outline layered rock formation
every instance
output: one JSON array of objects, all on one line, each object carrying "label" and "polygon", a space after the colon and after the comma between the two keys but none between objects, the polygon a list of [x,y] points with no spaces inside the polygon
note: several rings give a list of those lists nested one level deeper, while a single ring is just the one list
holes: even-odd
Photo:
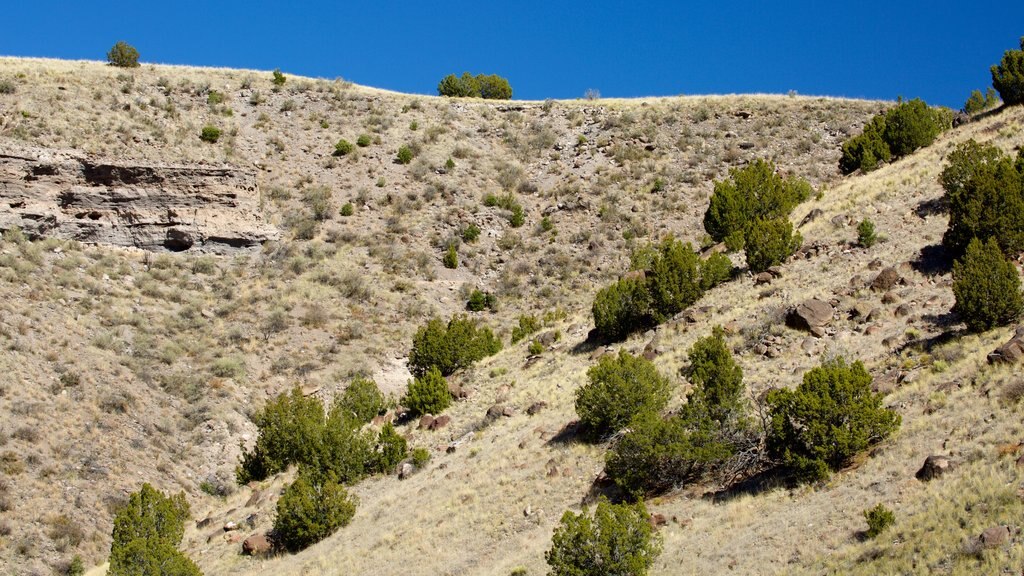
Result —
[{"label": "layered rock formation", "polygon": [[254,172],[230,168],[201,166],[171,166],[97,162],[71,152],[4,146],[0,150],[0,230],[18,226],[31,237],[45,236],[72,239],[80,242],[135,247],[153,251],[195,251],[225,253],[256,247],[277,237],[277,231],[263,220],[259,208],[259,194]]}]

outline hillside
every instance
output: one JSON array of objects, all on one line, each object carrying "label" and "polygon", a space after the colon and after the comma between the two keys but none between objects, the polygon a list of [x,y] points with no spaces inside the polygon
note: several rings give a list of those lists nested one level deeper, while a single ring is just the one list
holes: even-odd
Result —
[{"label": "hillside", "polygon": [[[13,81],[13,94],[0,94],[0,157],[81,158],[85,164],[184,170],[233,170],[256,181],[255,215],[225,204],[219,222],[257,222],[269,231],[259,244],[220,250],[202,242],[159,246],[119,233],[120,247],[69,234],[29,240],[7,232],[0,247],[0,366],[8,374],[0,388],[0,560],[19,574],[49,573],[77,553],[91,564],[102,563],[109,549],[112,510],[143,482],[187,494],[196,520],[210,521],[186,531],[186,550],[207,574],[508,574],[518,567],[544,574],[543,552],[564,509],[577,509],[602,471],[605,447],[566,440],[562,430],[575,419],[573,395],[600,350],[587,343],[594,292],[626,270],[631,247],[671,234],[700,246],[711,182],[755,158],[771,158],[782,172],[807,178],[821,193],[794,213],[806,246],[768,286],[744,276],[711,290],[688,315],[615,346],[639,353],[654,339],[659,370],[679,383],[691,342],[723,324],[754,396],[772,387],[796,385],[805,370],[836,353],[862,359],[903,419],[902,430],[869,458],[820,487],[713,496],[718,486],[701,486],[647,503],[670,519],[654,573],[849,573],[857,562],[872,572],[971,573],[980,566],[959,551],[963,541],[1019,512],[1014,461],[1021,434],[1019,374],[986,366],[985,355],[1009,337],[1012,329],[962,337],[951,310],[950,274],[936,248],[946,227],[937,179],[945,154],[964,139],[991,141],[1008,151],[1023,144],[1024,110],[1011,108],[949,132],[928,148],[865,176],[838,176],[839,144],[889,103],[794,96],[729,96],[499,103],[396,94],[334,81],[292,78],[276,89],[267,72],[151,66],[125,72],[96,63],[0,58],[0,78]],[[329,400],[356,374],[371,375],[385,392],[399,396],[411,375],[405,365],[413,332],[429,318],[462,311],[472,288],[497,294],[498,311],[471,314],[503,336],[505,350],[452,378],[469,396],[448,410],[453,423],[434,433],[400,426],[412,445],[431,449],[427,468],[405,480],[376,476],[354,487],[361,502],[352,524],[302,553],[259,561],[240,556],[237,535],[220,527],[256,514],[251,532],[269,529],[283,476],[253,488],[233,485],[240,444],[253,442],[255,429],[248,417],[267,399],[295,385]],[[783,326],[784,310],[810,296],[832,301],[837,313],[824,338],[815,338]],[[537,358],[507,340],[519,314],[547,314],[560,339]],[[879,501],[894,509],[904,531],[891,542],[858,542],[863,510]],[[939,481],[923,484],[913,474],[929,454],[950,455],[959,465]],[[485,205],[484,196],[510,193],[524,207],[525,225],[512,227],[506,209]],[[886,240],[870,249],[854,247],[856,222],[870,216]],[[982,573],[1021,564],[1019,545],[979,559]],[[135,221],[115,206],[96,217],[103,230],[120,231]],[[890,291],[874,291],[868,285],[887,266],[901,277]],[[370,142],[341,157],[332,155],[339,138],[354,143],[364,133]],[[449,242],[458,245],[459,267],[448,270],[440,261]],[[152,225],[182,227],[185,219],[153,211]],[[509,416],[481,425],[493,405],[511,408]],[[477,242],[464,242],[460,233],[472,223],[482,230]],[[207,124],[222,130],[215,144],[199,139]],[[416,153],[408,165],[394,161],[401,145]],[[858,306],[876,311],[868,322],[850,314]],[[0,180],[5,203],[16,179]],[[197,224],[196,238],[219,237]]]}]

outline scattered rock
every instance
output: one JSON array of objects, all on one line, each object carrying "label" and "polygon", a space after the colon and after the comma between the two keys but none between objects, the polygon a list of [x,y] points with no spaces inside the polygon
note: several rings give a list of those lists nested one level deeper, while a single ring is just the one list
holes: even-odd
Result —
[{"label": "scattered rock", "polygon": [[398,465],[396,473],[398,478],[402,480],[406,479],[414,473],[416,469],[414,465],[410,462],[403,462]]},{"label": "scattered rock", "polygon": [[882,270],[871,283],[871,289],[878,292],[885,292],[891,289],[903,279],[895,267],[889,267]]},{"label": "scattered rock", "polygon": [[429,429],[433,425],[435,420],[433,416],[429,414],[424,414],[421,418],[418,425],[418,429]]},{"label": "scattered rock", "polygon": [[243,554],[251,556],[256,556],[269,554],[273,550],[273,546],[269,539],[264,535],[260,534],[254,534],[245,539],[242,545],[242,550]]},{"label": "scattered rock", "polygon": [[238,525],[236,522],[230,521],[226,523],[225,523],[223,527],[223,531],[227,532],[229,531],[233,531],[238,529]]},{"label": "scattered rock", "polygon": [[1016,330],[1014,337],[996,349],[987,356],[989,364],[1005,363],[1006,364],[1016,364],[1024,360],[1024,325]]},{"label": "scattered rock", "polygon": [[540,401],[532,404],[527,408],[526,412],[529,416],[533,416],[537,414],[547,407],[547,402]]},{"label": "scattered rock", "polygon": [[982,532],[978,539],[983,548],[995,548],[1000,546],[1009,541],[1010,535],[1010,530],[1009,526],[1001,525],[1003,526],[994,526],[987,529]]},{"label": "scattered rock", "polygon": [[899,306],[895,311],[895,315],[900,318],[910,316],[913,312],[913,305],[910,303],[906,303]]},{"label": "scattered rock", "polygon": [[786,319],[787,326],[797,329],[806,330],[819,337],[824,335],[824,327],[831,322],[834,311],[832,305],[827,302],[817,299],[809,299],[799,304],[790,311]]},{"label": "scattered rock", "polygon": [[200,529],[204,528],[208,526],[212,523],[212,517],[207,517],[203,519],[196,522],[196,529]]},{"label": "scattered rock", "polygon": [[447,415],[442,415],[433,419],[433,421],[428,425],[427,429],[430,431],[434,431],[442,429],[448,425],[451,421],[451,417]]},{"label": "scattered rock", "polygon": [[952,463],[947,456],[936,455],[931,455],[926,458],[922,466],[915,476],[918,480],[926,482],[939,477],[952,468]]},{"label": "scattered rock", "polygon": [[899,302],[900,300],[899,296],[893,291],[890,291],[885,293],[882,297],[882,302],[885,304],[893,304]]},{"label": "scattered rock", "polygon": [[655,513],[650,515],[649,522],[652,528],[657,529],[667,525],[668,521],[664,515],[659,513]]},{"label": "scattered rock", "polygon": [[503,414],[505,407],[499,404],[495,404],[490,407],[487,411],[485,417],[485,421],[489,423],[494,421],[500,418]]},{"label": "scattered rock", "polygon": [[772,274],[766,271],[767,272],[761,272],[754,276],[754,284],[757,285],[769,284],[774,278]]},{"label": "scattered rock", "polygon": [[448,388],[449,392],[453,398],[458,399],[466,399],[469,395],[468,390],[464,387],[456,383],[448,381]]},{"label": "scattered rock", "polygon": [[510,417],[514,415],[515,411],[513,407],[511,406],[505,406],[502,411],[502,415],[506,417]]}]

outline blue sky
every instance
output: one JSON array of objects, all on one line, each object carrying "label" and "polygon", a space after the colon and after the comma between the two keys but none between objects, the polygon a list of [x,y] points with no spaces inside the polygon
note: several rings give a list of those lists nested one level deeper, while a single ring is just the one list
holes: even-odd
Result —
[{"label": "blue sky", "polygon": [[766,92],[895,99],[898,95],[959,108],[972,89],[990,86],[989,67],[1024,34],[1024,1],[985,2],[983,10],[963,1],[896,2],[808,2],[657,2],[648,0],[569,2],[527,0],[501,3],[458,1],[293,2],[184,0],[161,2],[26,1],[6,3],[0,54],[100,60],[115,41],[124,40],[139,48],[143,62],[272,69],[309,76],[346,79],[361,84],[406,92],[433,94],[441,77],[451,72],[495,73],[509,78],[516,99],[575,98],[594,88],[607,97]]}]

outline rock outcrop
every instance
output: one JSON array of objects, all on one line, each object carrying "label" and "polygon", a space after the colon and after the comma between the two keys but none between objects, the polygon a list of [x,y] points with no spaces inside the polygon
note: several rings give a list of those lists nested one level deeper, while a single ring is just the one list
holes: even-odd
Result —
[{"label": "rock outcrop", "polygon": [[1016,364],[1024,360],[1024,325],[1017,328],[1014,335],[1011,339],[989,354],[987,358],[989,363],[996,364],[1002,363],[1007,364]]},{"label": "rock outcrop", "polygon": [[191,251],[226,253],[256,247],[278,236],[277,230],[263,221],[259,208],[259,193],[254,172],[229,167],[144,165],[95,161],[72,152],[33,148],[8,148],[0,150],[0,229],[5,230],[17,226],[31,237],[58,237],[88,243],[134,247],[152,251]]}]

